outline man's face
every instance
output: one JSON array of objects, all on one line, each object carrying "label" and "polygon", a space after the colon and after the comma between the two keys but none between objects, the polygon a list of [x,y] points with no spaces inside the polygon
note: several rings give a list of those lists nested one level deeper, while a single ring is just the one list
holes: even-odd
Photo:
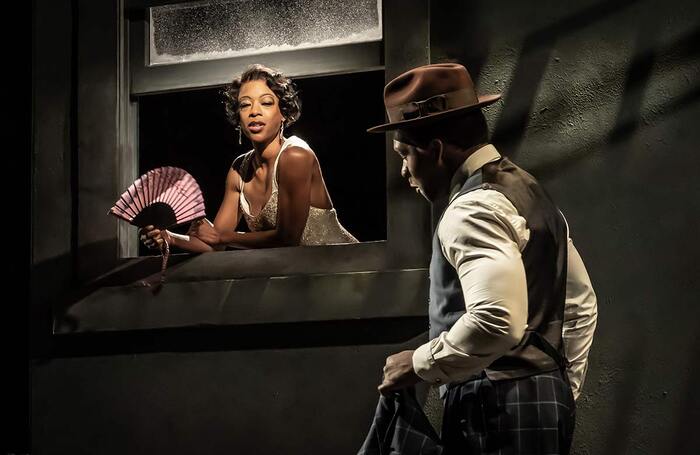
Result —
[{"label": "man's face", "polygon": [[436,193],[437,164],[434,153],[413,143],[409,138],[397,132],[394,141],[394,150],[402,158],[401,176],[408,180],[410,186],[430,202],[434,201]]}]

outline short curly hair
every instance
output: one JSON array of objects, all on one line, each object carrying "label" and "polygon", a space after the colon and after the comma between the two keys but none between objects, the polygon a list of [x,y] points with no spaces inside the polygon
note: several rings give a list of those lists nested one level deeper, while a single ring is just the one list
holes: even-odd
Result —
[{"label": "short curly hair", "polygon": [[240,105],[238,99],[239,92],[243,83],[255,80],[264,80],[268,86],[279,99],[279,108],[285,120],[284,126],[288,127],[298,120],[301,114],[301,101],[298,95],[298,92],[292,80],[278,71],[259,64],[255,64],[248,67],[239,77],[235,79],[223,89],[224,103],[228,121],[235,127],[239,127],[240,120],[239,115]]}]

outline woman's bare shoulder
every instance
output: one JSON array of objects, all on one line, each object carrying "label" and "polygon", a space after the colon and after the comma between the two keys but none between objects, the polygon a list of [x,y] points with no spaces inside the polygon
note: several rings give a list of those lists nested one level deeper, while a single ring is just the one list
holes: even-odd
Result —
[{"label": "woman's bare shoulder", "polygon": [[301,146],[293,145],[285,149],[280,158],[280,166],[284,169],[288,167],[306,167],[314,164],[316,160],[316,156],[312,150]]}]

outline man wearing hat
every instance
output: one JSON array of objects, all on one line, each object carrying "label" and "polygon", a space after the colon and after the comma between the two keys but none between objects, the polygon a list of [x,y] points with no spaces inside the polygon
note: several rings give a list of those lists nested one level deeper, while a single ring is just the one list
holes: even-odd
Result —
[{"label": "man wearing hat", "polygon": [[596,299],[586,269],[569,236],[566,220],[536,179],[501,155],[488,140],[488,128],[481,108],[496,102],[501,95],[477,96],[470,76],[464,66],[449,63],[423,66],[403,73],[385,86],[384,99],[389,122],[367,130],[371,132],[395,131],[394,148],[402,159],[402,174],[431,204],[445,208],[435,230],[430,271],[430,341],[413,351],[406,351],[387,357],[380,392],[385,395],[421,381],[439,385],[445,404],[441,439],[447,453],[473,454],[568,453],[574,428],[575,401],[581,390],[597,318]]}]

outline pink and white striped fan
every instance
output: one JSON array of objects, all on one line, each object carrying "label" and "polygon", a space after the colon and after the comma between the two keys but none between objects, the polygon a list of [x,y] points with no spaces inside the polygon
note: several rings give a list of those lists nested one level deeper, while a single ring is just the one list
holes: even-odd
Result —
[{"label": "pink and white striped fan", "polygon": [[[188,173],[182,169],[174,167],[161,167],[149,171],[140,177],[122,194],[109,213],[141,228],[150,225],[162,230],[172,226],[205,217],[205,211],[204,200],[199,186],[194,178]],[[162,259],[160,278],[160,284],[163,284],[170,251],[169,244],[165,241],[161,249]]]},{"label": "pink and white striped fan", "polygon": [[151,170],[137,179],[121,196],[110,210],[111,214],[125,220],[131,224],[140,227],[152,225],[160,230],[200,218],[205,217],[205,211],[204,200],[199,186],[194,178],[188,173],[182,169],[168,166]]}]

